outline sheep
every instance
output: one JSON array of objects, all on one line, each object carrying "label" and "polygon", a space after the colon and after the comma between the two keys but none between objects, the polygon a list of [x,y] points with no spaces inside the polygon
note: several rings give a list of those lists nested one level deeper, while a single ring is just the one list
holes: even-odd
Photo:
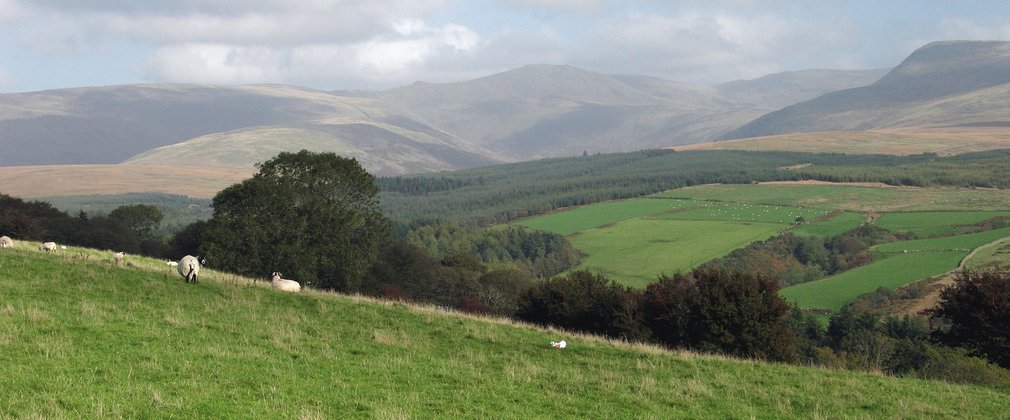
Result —
[{"label": "sheep", "polygon": [[166,262],[168,267],[178,267],[178,262],[176,261],[167,260]]},{"label": "sheep", "polygon": [[288,292],[301,292],[301,286],[298,282],[281,278],[281,274],[277,272],[273,272],[272,275],[271,284],[273,288]]},{"label": "sheep", "polygon": [[10,237],[6,236],[0,236],[0,248],[13,248],[14,244],[13,240]]},{"label": "sheep", "polygon": [[115,252],[113,256],[116,267],[117,266],[121,265],[127,253],[123,252]]},{"label": "sheep", "polygon": [[40,250],[48,253],[49,252],[56,252],[57,248],[57,244],[54,242],[45,242],[40,246]]},{"label": "sheep", "polygon": [[201,266],[207,262],[198,256],[197,257],[186,255],[177,262],[177,269],[180,275],[184,277],[186,283],[197,283],[198,274]]}]

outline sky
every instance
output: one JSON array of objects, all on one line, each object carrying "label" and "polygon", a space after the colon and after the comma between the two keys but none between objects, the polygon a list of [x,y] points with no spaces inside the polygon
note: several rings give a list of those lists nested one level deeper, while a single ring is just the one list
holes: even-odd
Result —
[{"label": "sky", "polygon": [[757,77],[776,72],[809,69],[862,69],[894,67],[918,47],[937,40],[1010,40],[1010,1],[935,0],[810,1],[742,0],[458,0],[0,0],[0,92],[25,92],[72,87],[165,82],[225,84],[280,83],[320,89],[385,89],[420,81],[440,83],[468,80],[532,64],[570,65],[607,74],[641,74],[689,83],[710,84]]}]

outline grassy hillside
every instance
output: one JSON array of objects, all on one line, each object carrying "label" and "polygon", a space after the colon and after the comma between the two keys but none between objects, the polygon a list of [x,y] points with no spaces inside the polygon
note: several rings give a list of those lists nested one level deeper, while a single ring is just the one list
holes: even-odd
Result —
[{"label": "grassy hillside", "polygon": [[[29,249],[33,244],[19,243],[19,248],[0,252],[4,301],[0,303],[0,369],[0,416],[29,417],[205,417],[312,418],[363,417],[399,418],[419,416],[616,418],[621,417],[998,417],[1006,414],[1007,390],[728,359],[672,352],[485,320],[398,304],[315,292],[293,295],[279,293],[241,278],[210,272],[196,285],[187,285],[163,269],[163,262],[129,257],[127,267],[113,267],[106,253],[72,248],[62,255],[45,255]],[[563,338],[570,343],[566,350],[550,349],[547,342]]]},{"label": "grassy hillside", "polygon": [[723,138],[731,139],[800,132],[841,131],[861,131],[884,128],[952,126],[956,125],[1005,127],[1010,119],[1010,111],[1006,99],[1010,91],[1010,74],[1006,70],[1010,64],[1010,42],[980,41],[933,42],[916,50],[903,62],[880,80],[868,86],[838,91],[767,114],[730,132]]},{"label": "grassy hillside", "polygon": [[793,133],[695,144],[675,147],[674,150],[739,150],[762,151],[786,151],[820,153],[875,154],[908,155],[926,153],[935,153],[939,155],[953,155],[979,151],[1010,148],[1010,130],[1006,127],[945,127],[943,128],[926,128],[902,129],[883,131],[838,131]]}]

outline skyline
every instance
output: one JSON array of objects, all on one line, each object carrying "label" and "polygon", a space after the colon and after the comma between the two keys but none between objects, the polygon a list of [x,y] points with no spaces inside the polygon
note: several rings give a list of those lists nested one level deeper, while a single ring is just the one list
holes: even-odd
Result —
[{"label": "skyline", "polygon": [[440,83],[468,80],[532,64],[570,65],[605,74],[641,74],[687,83],[710,84],[753,78],[777,72],[811,69],[868,69],[893,67],[918,47],[936,40],[1010,40],[1010,3],[993,1],[896,1],[881,5],[868,1],[786,1],[730,0],[717,1],[501,0],[458,1],[446,0],[379,0],[364,2],[332,0],[287,1],[279,0],[181,0],[154,2],[135,0],[100,0],[84,2],[69,0],[0,0],[0,92],[23,92],[84,86],[166,82],[226,84],[281,83],[320,89],[385,89],[420,81]]}]

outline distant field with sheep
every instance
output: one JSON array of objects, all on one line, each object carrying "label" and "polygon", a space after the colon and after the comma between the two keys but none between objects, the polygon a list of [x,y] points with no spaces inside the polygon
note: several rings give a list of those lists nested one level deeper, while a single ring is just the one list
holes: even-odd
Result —
[{"label": "distant field with sheep", "polygon": [[[205,269],[198,284],[187,284],[166,262],[127,255],[118,267],[111,252],[72,247],[49,254],[38,251],[39,243],[17,241],[13,249],[0,249],[0,283],[4,298],[0,305],[0,390],[0,417],[253,417],[258,418],[419,417],[610,417],[952,417],[991,418],[1005,415],[1006,390],[852,372],[763,363],[668,351],[394,303],[309,291],[297,295],[269,289],[267,272],[258,282]],[[566,349],[550,348],[550,341],[567,340]]]}]

